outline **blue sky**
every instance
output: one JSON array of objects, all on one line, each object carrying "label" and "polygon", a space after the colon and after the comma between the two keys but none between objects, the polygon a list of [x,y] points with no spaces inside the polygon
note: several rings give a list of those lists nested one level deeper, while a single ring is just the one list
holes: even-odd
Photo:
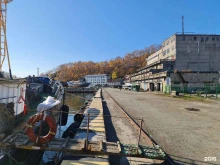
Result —
[{"label": "blue sky", "polygon": [[[37,74],[37,66],[41,73],[54,68],[61,64],[70,62],[91,60],[95,62],[112,59],[118,56],[123,56],[127,53],[155,44],[159,44],[165,39],[176,32],[181,32],[181,16],[185,15],[185,31],[199,33],[213,33],[220,34],[220,16],[219,12],[220,0],[15,0],[8,4],[7,27],[7,33],[9,50],[13,74],[22,77],[29,75]],[[3,70],[8,71],[7,64],[5,62]]]}]

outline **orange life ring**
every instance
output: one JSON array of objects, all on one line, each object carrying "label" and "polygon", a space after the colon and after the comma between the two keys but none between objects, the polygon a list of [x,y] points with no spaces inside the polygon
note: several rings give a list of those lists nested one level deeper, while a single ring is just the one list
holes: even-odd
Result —
[{"label": "orange life ring", "polygon": [[[55,121],[51,116],[44,114],[44,116],[41,112],[40,114],[33,115],[29,120],[26,125],[27,129],[26,128],[26,133],[30,140],[35,143],[40,144],[44,144],[49,142],[55,137],[57,129],[57,126]],[[37,122],[42,120],[45,121],[48,125],[50,128],[50,129],[47,135],[43,136],[39,136],[39,138],[35,133],[32,127],[33,127],[33,125]]]}]

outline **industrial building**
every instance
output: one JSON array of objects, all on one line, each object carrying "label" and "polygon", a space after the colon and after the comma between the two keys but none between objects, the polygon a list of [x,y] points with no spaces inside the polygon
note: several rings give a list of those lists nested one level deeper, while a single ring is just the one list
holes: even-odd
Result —
[{"label": "industrial building", "polygon": [[103,86],[107,84],[109,79],[111,79],[109,78],[111,77],[106,74],[97,74],[93,75],[86,75],[85,78],[86,82],[91,83],[91,86],[99,85]]},{"label": "industrial building", "polygon": [[220,35],[210,34],[180,34],[176,33],[164,41],[161,45],[161,49],[149,56],[146,60],[147,64],[145,67],[138,69],[137,73],[131,75],[131,82],[140,84],[142,89],[151,91],[158,90],[156,91],[170,92],[176,86],[182,87],[189,92],[189,90],[197,90],[194,88],[202,88],[206,86],[211,86],[214,84],[219,84],[220,72]]}]

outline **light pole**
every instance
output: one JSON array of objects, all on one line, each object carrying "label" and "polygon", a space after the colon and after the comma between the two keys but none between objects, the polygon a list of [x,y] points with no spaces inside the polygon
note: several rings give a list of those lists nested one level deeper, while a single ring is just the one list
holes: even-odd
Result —
[{"label": "light pole", "polygon": [[37,76],[39,76],[39,68],[37,68]]}]

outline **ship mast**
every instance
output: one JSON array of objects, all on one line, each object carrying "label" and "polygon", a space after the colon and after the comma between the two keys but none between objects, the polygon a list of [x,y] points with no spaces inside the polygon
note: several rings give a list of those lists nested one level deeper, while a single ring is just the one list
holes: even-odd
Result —
[{"label": "ship mast", "polygon": [[8,49],[6,34],[6,18],[7,14],[6,16],[7,10],[7,4],[13,0],[0,0],[0,73],[2,70],[3,64],[5,60],[6,57],[8,61],[8,63],[10,79],[12,79],[12,77],[10,61]]}]

